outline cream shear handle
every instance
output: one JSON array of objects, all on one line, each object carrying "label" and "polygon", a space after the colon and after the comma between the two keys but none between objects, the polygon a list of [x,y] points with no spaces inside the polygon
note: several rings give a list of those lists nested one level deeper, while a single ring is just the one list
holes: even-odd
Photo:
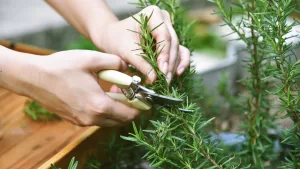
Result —
[{"label": "cream shear handle", "polygon": [[[113,70],[105,70],[98,72],[98,77],[103,80],[117,85],[118,87],[123,88],[128,88],[132,82],[132,77],[120,72]],[[145,111],[151,109],[152,105],[148,102],[147,101],[136,98],[129,100],[128,99],[124,94],[118,93],[111,93],[107,92],[106,94],[113,99],[122,103],[130,106],[135,108],[139,110]]]},{"label": "cream shear handle", "polygon": [[103,80],[114,84],[121,88],[128,88],[132,82],[132,77],[128,75],[115,70],[104,70],[99,72],[98,73],[98,77]]},{"label": "cream shear handle", "polygon": [[132,99],[133,100],[128,100],[126,96],[124,94],[120,93],[113,93],[107,92],[106,94],[111,98],[114,100],[118,101],[122,103],[131,106],[129,107],[133,107],[139,110],[144,111],[150,110],[152,106],[151,105],[149,102],[136,98]]}]

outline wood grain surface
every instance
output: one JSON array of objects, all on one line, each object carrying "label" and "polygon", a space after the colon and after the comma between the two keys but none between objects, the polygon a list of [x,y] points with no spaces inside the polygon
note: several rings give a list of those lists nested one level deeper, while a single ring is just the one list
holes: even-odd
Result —
[{"label": "wood grain surface", "polygon": [[3,135],[0,139],[0,169],[24,169],[37,168],[55,155],[76,138],[84,132],[87,128],[75,126],[66,121],[50,122],[37,122],[30,119],[23,113],[24,103],[27,98],[19,96],[4,89],[0,88],[0,129]]}]

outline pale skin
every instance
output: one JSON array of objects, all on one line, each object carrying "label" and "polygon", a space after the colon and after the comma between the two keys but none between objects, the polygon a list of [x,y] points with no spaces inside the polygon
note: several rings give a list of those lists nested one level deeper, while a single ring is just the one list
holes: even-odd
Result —
[{"label": "pale skin", "polygon": [[[74,124],[82,126],[99,126],[103,127],[120,125],[132,121],[140,112],[133,108],[116,101],[107,96],[98,83],[96,73],[101,70],[106,69],[112,69],[122,71],[126,70],[128,64],[135,66],[139,71],[145,75],[149,84],[156,80],[156,75],[151,66],[142,58],[131,50],[138,48],[133,42],[139,42],[140,37],[133,33],[127,30],[128,29],[139,31],[137,23],[130,17],[123,20],[119,20],[108,7],[104,0],[47,0],[48,3],[82,34],[97,46],[102,52],[83,50],[74,50],[58,52],[45,57],[17,52],[4,47],[0,46],[0,87],[7,89],[20,95],[28,97],[37,101],[46,108]],[[155,6],[150,6],[141,11],[143,14],[150,14],[153,10],[153,15],[149,27],[153,28],[163,22],[164,24],[153,32],[153,37],[158,41],[164,40],[164,48],[158,58],[157,62],[161,71],[166,75],[168,81],[170,82],[173,76],[179,76],[189,65],[189,50],[178,44],[178,39],[172,26],[169,14]]]}]

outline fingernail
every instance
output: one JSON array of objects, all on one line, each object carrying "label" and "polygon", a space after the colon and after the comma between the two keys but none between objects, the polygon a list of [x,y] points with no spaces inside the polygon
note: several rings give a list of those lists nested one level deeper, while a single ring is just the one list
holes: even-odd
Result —
[{"label": "fingernail", "polygon": [[125,61],[120,62],[122,63],[122,67],[121,70],[124,71],[128,68],[128,67]]},{"label": "fingernail", "polygon": [[152,70],[149,75],[149,80],[150,78],[151,84],[155,79],[156,75],[154,71],[155,70]]},{"label": "fingernail", "polygon": [[166,75],[167,73],[168,68],[168,64],[169,63],[165,62],[164,61],[163,66],[162,72]]},{"label": "fingernail", "polygon": [[184,68],[182,67],[178,69],[178,75],[180,75],[184,72]]},{"label": "fingernail", "polygon": [[167,77],[168,82],[170,82],[172,78],[172,72],[168,72]]}]

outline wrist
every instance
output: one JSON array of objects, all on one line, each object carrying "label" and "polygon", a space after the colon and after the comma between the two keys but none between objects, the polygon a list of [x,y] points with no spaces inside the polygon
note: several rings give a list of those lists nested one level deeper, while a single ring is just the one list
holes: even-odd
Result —
[{"label": "wrist", "polygon": [[99,23],[95,23],[90,25],[88,29],[88,33],[89,37],[88,37],[92,43],[96,46],[97,46],[98,49],[103,52],[106,52],[105,45],[107,42],[107,34],[110,33],[108,30],[109,25],[113,24],[119,21],[118,18],[114,17],[113,17],[109,19],[101,22]]},{"label": "wrist", "polygon": [[4,47],[0,46],[0,87],[4,88],[13,92],[20,95],[27,96],[28,96],[28,86],[30,72],[34,72],[33,70],[36,66],[33,61],[36,56],[34,55],[18,52],[9,49]]}]

